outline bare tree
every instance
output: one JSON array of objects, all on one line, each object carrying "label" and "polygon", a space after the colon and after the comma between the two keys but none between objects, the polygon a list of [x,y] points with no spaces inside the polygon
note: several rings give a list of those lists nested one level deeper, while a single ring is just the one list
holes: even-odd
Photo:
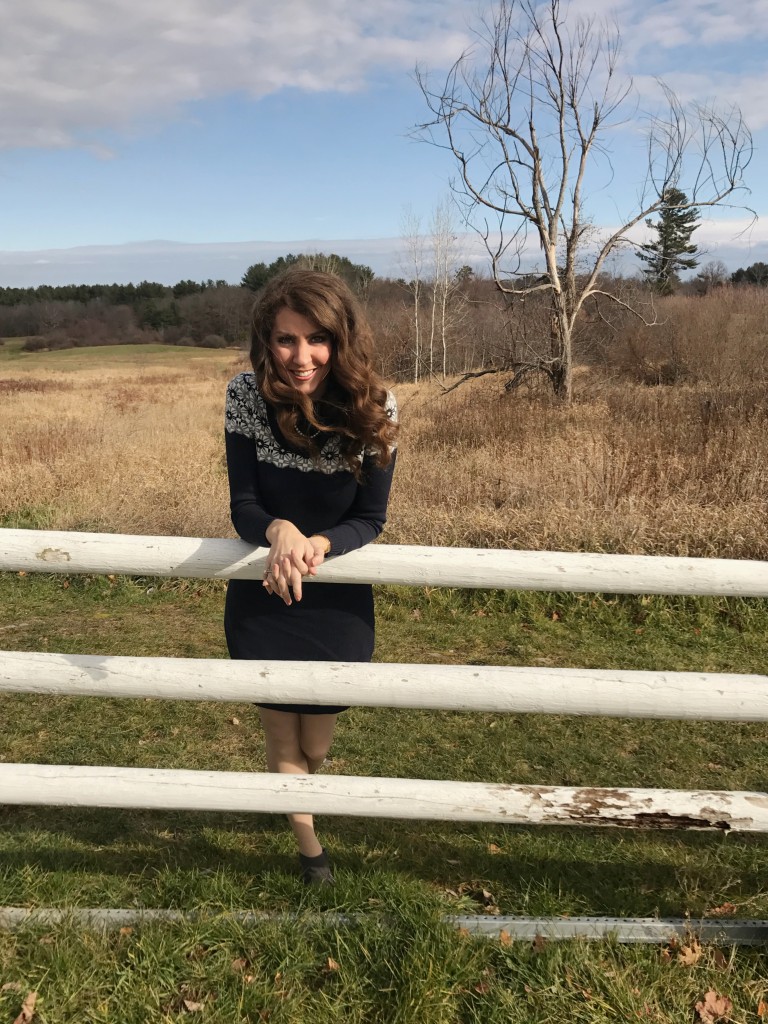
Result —
[{"label": "bare tree", "polygon": [[459,262],[458,239],[453,206],[449,197],[445,197],[434,208],[430,224],[432,267],[432,283],[429,355],[430,373],[434,373],[434,354],[435,342],[439,340],[441,352],[441,369],[443,380],[447,375],[449,337],[461,324],[466,317],[466,302],[460,279],[457,275]]},{"label": "bare tree", "polygon": [[[460,178],[452,185],[457,196],[468,205],[468,219],[482,235],[491,258],[495,283],[510,304],[519,303],[535,293],[545,293],[550,304],[549,326],[535,359],[510,365],[516,382],[531,372],[545,372],[556,394],[570,401],[572,393],[572,343],[577,320],[589,298],[606,301],[590,303],[592,315],[603,317],[606,303],[626,304],[604,285],[602,274],[607,259],[622,244],[632,244],[627,232],[663,206],[665,196],[672,187],[686,193],[690,208],[723,205],[743,184],[743,174],[752,154],[751,136],[736,108],[724,114],[697,104],[688,110],[663,86],[666,114],[646,118],[646,174],[634,209],[617,228],[599,234],[592,226],[585,207],[590,169],[602,159],[610,171],[606,136],[631,115],[632,81],[618,78],[619,29],[595,19],[569,19],[560,0],[547,0],[539,6],[530,0],[499,0],[477,29],[477,46],[458,57],[442,86],[436,89],[427,75],[417,68],[418,81],[433,117],[419,128],[422,137],[449,150],[457,162]],[[532,239],[545,264],[537,276],[523,269],[524,259],[530,259]],[[631,309],[648,324],[656,319],[635,305]]]},{"label": "bare tree", "polygon": [[406,252],[404,260],[407,285],[413,296],[413,322],[414,334],[413,343],[414,365],[414,383],[418,383],[420,377],[423,348],[421,314],[421,307],[424,285],[423,273],[424,263],[424,238],[421,232],[420,218],[409,208],[404,211],[402,219],[402,236]]},{"label": "bare tree", "polygon": [[696,291],[700,294],[708,294],[714,290],[722,287],[729,282],[730,276],[727,266],[722,260],[711,260],[706,263],[699,272],[694,280],[694,284]]}]

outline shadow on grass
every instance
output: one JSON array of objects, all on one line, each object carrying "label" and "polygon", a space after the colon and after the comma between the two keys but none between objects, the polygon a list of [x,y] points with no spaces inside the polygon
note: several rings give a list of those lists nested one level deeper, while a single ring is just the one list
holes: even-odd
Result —
[{"label": "shadow on grass", "polygon": [[[766,898],[764,865],[768,839],[749,836],[723,838],[714,834],[627,832],[623,830],[476,826],[325,817],[321,835],[331,851],[335,869],[351,883],[335,893],[343,907],[348,888],[365,901],[383,877],[426,887],[431,896],[441,895],[465,912],[477,912],[483,905],[482,890],[489,892],[487,912],[521,914],[594,914],[610,916],[700,916],[727,899],[739,905]],[[296,853],[283,816],[85,809],[11,807],[0,810],[0,874],[7,884],[0,887],[25,903],[39,903],[32,884],[25,892],[27,875],[49,875],[42,894],[58,891],[56,879],[92,876],[102,879],[96,891],[117,896],[135,887],[141,901],[153,906],[170,891],[195,893],[195,878],[217,876],[245,907],[251,894],[261,888],[289,898],[296,873]],[[747,916],[768,912],[768,903],[751,908]],[[155,886],[150,879],[162,873],[167,880]],[[199,902],[208,899],[202,886]],[[168,890],[168,877],[176,880]]]}]

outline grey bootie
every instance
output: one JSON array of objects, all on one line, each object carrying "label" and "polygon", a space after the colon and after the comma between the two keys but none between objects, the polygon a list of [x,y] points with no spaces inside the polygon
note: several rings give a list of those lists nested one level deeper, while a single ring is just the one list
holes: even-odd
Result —
[{"label": "grey bootie", "polygon": [[335,880],[331,871],[327,851],[323,848],[322,853],[314,857],[309,857],[300,853],[299,857],[302,879],[306,885],[333,885]]}]

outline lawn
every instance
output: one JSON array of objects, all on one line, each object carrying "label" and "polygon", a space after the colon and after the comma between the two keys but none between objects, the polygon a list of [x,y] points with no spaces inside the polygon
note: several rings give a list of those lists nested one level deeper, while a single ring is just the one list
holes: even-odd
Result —
[{"label": "lawn", "polygon": [[[149,925],[101,934],[66,926],[0,935],[0,976],[11,987],[0,993],[0,1011],[15,1014],[26,991],[40,992],[40,1021],[199,1020],[522,1021],[691,1020],[694,1005],[710,988],[734,1001],[733,1020],[759,1020],[758,1007],[768,996],[765,950],[667,949],[572,942],[534,945],[470,938],[440,923],[444,913],[552,915],[768,917],[764,836],[521,827],[325,818],[320,829],[336,867],[338,885],[331,891],[305,893],[296,875],[290,834],[279,816],[7,807],[0,811],[0,905],[203,909],[209,917],[182,925]],[[356,709],[344,715],[328,772],[523,783],[765,789],[766,726],[761,725]],[[380,660],[763,672],[768,603],[763,600],[647,598],[383,588],[377,592]],[[12,761],[261,771],[263,752],[255,709],[248,705],[8,695],[0,699],[3,760]],[[217,583],[4,574],[0,579],[0,644],[4,649],[224,658],[221,625],[223,587]],[[220,914],[247,908],[299,917],[247,926]],[[322,909],[363,915],[352,928],[312,915]]]}]

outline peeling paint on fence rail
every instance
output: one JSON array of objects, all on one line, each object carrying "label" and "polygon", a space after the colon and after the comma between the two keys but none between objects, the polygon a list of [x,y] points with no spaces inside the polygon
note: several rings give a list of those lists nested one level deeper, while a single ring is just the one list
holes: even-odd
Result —
[{"label": "peeling paint on fence rail", "polygon": [[488,822],[515,824],[576,825],[635,828],[645,827],[747,832],[768,832],[768,794],[759,792],[687,791],[656,789],[582,788],[389,778],[314,775],[309,776],[263,773],[23,764],[0,764],[0,804],[77,806],[179,810],[284,813],[297,812],[384,818]]}]

